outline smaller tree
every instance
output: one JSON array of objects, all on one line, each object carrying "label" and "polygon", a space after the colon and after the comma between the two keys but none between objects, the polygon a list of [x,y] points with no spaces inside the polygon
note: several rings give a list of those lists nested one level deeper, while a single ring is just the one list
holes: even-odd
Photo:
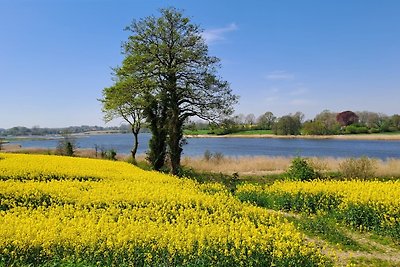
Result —
[{"label": "smaller tree", "polygon": [[359,118],[354,112],[350,111],[345,111],[340,113],[339,112],[336,116],[336,119],[338,123],[342,126],[347,126],[358,122]]},{"label": "smaller tree", "polygon": [[77,147],[76,143],[76,139],[68,132],[64,132],[63,134],[62,132],[62,138],[60,139],[56,148],[56,154],[66,156],[74,156]]},{"label": "smaller tree", "polygon": [[252,126],[255,122],[255,115],[251,113],[252,114],[248,114],[245,118],[245,122],[247,126]]},{"label": "smaller tree", "polygon": [[4,138],[0,138],[0,152],[3,148]]},{"label": "smaller tree", "polygon": [[244,125],[245,123],[245,115],[240,113],[241,114],[236,115],[231,118],[235,124],[239,126],[240,125]]},{"label": "smaller tree", "polygon": [[324,127],[322,123],[318,121],[306,121],[303,125],[302,132],[303,134],[308,135],[323,135],[324,133]]},{"label": "smaller tree", "polygon": [[305,114],[299,111],[298,110],[295,114],[291,115],[294,118],[300,123],[300,125],[304,122]]},{"label": "smaller tree", "polygon": [[268,130],[272,129],[272,127],[274,123],[276,120],[276,118],[272,112],[265,112],[264,114],[259,117],[258,116],[257,123],[259,128],[261,129]]},{"label": "smaller tree", "polygon": [[364,125],[369,128],[376,128],[375,123],[377,121],[378,117],[378,113],[374,112],[366,111],[358,111],[356,113],[359,119],[358,122],[362,125]]},{"label": "smaller tree", "polygon": [[392,115],[390,119],[391,123],[391,125],[397,129],[398,130],[400,130],[400,115],[396,114]]},{"label": "smaller tree", "polygon": [[391,122],[390,117],[385,114],[382,113],[378,113],[379,117],[377,124],[378,128],[380,132],[386,132],[390,131]]},{"label": "smaller tree", "polygon": [[144,82],[132,77],[128,78],[124,78],[117,81],[114,86],[103,89],[103,99],[99,99],[103,103],[104,120],[108,122],[116,118],[122,118],[130,125],[134,138],[134,143],[131,152],[134,163],[139,144],[138,137],[143,121],[144,117],[143,113],[144,109],[143,98],[144,86],[145,88]]},{"label": "smaller tree", "polygon": [[300,134],[301,124],[301,120],[300,116],[294,115],[287,115],[278,119],[278,120],[274,125],[273,130],[274,134],[279,135],[298,135]]},{"label": "smaller tree", "polygon": [[336,120],[336,113],[330,112],[329,110],[325,110],[320,113],[316,115],[315,119],[312,121],[305,122],[303,126],[303,133],[313,135],[325,135],[338,134],[340,129],[340,125],[339,124]]}]

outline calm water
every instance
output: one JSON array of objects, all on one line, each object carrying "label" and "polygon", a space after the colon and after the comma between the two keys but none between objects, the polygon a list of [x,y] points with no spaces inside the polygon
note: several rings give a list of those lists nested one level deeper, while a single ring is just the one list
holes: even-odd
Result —
[{"label": "calm water", "polygon": [[[184,155],[193,156],[202,156],[207,149],[212,153],[219,152],[231,156],[257,156],[261,155],[268,156],[312,156],[335,157],[358,157],[365,156],[383,159],[390,158],[400,158],[400,141],[382,141],[360,140],[321,140],[299,139],[248,138],[188,138],[187,143],[184,147]],[[97,135],[85,136],[77,138],[77,145],[81,148],[94,148],[95,144],[106,149],[114,149],[119,153],[123,153],[128,154],[133,143],[133,135],[129,134],[111,134],[109,135]],[[13,143],[18,143],[25,147],[55,148],[57,144],[58,140],[50,140],[22,141],[12,142]],[[142,154],[147,150],[150,134],[140,134],[139,147],[138,154]]]}]

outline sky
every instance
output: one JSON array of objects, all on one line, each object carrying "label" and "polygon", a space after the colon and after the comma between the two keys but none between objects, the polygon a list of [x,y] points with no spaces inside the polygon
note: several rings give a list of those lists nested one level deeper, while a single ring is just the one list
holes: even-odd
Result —
[{"label": "sky", "polygon": [[129,33],[123,30],[132,20],[158,14],[160,8],[173,6],[181,10],[204,30],[203,35],[209,47],[209,54],[221,58],[220,76],[229,82],[234,93],[240,96],[239,104],[235,106],[236,113],[260,115],[268,111],[273,112],[277,117],[300,111],[309,119],[326,109],[336,112],[347,110],[381,112],[390,115],[400,112],[400,0],[339,0],[331,1],[301,0],[262,1],[254,0],[240,1],[218,0],[178,1],[90,0],[0,0],[0,128],[10,128],[16,126],[62,127],[76,125],[117,126],[122,122],[118,120],[105,124],[98,99],[102,97],[102,89],[112,85],[111,68],[120,65],[123,59],[121,52],[121,43],[128,39]]}]

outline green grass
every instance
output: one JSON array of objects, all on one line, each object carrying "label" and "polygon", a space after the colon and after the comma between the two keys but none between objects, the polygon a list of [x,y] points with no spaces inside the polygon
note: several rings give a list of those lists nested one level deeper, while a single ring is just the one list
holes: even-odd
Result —
[{"label": "green grass", "polygon": [[363,251],[369,251],[370,249],[360,244],[347,235],[341,228],[335,219],[328,216],[311,216],[303,215],[298,217],[288,217],[288,220],[294,223],[300,231],[304,232],[308,236],[313,237],[317,237],[321,239],[334,246],[344,250]]},{"label": "green grass", "polygon": [[370,266],[379,267],[398,267],[399,265],[399,263],[397,263],[385,260],[374,258],[356,257],[358,258],[355,258],[351,259],[351,263],[358,267],[372,267]]},{"label": "green grass", "polygon": [[400,135],[400,131],[396,131],[394,132],[390,132],[376,133],[377,134],[373,133],[370,135]]},{"label": "green grass", "polygon": [[[351,136],[366,135],[370,135],[372,136],[377,135],[375,136],[384,135],[400,135],[400,131],[395,131],[393,132],[386,132],[370,133],[356,133],[344,134],[347,136]],[[339,135],[341,135],[340,133]]]},{"label": "green grass", "polygon": [[209,134],[210,130],[207,129],[203,130],[193,130],[185,129],[184,131],[184,135],[205,135]]},{"label": "green grass", "polygon": [[369,238],[370,239],[374,241],[379,244],[383,245],[384,246],[397,247],[399,246],[394,243],[392,238],[387,236],[383,236],[380,234],[376,234],[378,233],[371,232]]},{"label": "green grass", "polygon": [[271,134],[273,133],[272,130],[243,130],[245,131],[241,131],[234,133],[231,134],[233,135],[256,135],[267,134]]},{"label": "green grass", "polygon": [[191,168],[183,167],[182,170],[182,176],[191,179],[195,180],[200,183],[220,183],[224,185],[229,189],[233,189],[239,184],[244,183],[248,183],[262,185],[272,185],[275,181],[284,179],[284,174],[258,175],[260,176],[249,175],[245,175],[241,176],[236,174],[232,175],[221,173],[205,172],[197,171]]},{"label": "green grass", "polygon": [[[268,134],[272,134],[272,130],[240,130],[240,131],[229,134],[225,134],[228,135],[257,135]],[[216,135],[214,134],[210,134],[211,131],[213,131],[208,129],[204,130],[189,130],[188,129],[184,130],[184,132],[185,135]]]}]

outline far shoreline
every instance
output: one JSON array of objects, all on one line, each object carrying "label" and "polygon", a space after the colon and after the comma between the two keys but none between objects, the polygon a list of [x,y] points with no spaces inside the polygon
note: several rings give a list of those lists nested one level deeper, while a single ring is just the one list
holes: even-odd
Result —
[{"label": "far shoreline", "polygon": [[[389,134],[375,133],[373,134],[359,134],[337,135],[286,135],[264,134],[228,134],[224,135],[206,134],[184,134],[184,138],[262,138],[269,139],[267,138],[278,139],[303,139],[326,140],[332,139],[335,140],[357,140],[396,141],[400,141],[400,134]],[[60,135],[55,135],[35,136],[29,135],[31,136],[23,136],[3,137],[3,145],[11,141],[26,140],[58,140],[63,137]],[[72,137],[86,137],[96,135],[102,135],[125,134],[132,134],[130,133],[125,133],[114,131],[89,131],[91,132],[75,133],[71,134]]]},{"label": "far shoreline", "polygon": [[309,139],[324,140],[328,139],[343,140],[364,140],[395,141],[400,140],[400,134],[392,134],[394,135],[386,134],[368,134],[346,135],[285,135],[263,134],[230,134],[228,135],[184,135],[184,137],[189,138],[264,138],[287,139]]}]

